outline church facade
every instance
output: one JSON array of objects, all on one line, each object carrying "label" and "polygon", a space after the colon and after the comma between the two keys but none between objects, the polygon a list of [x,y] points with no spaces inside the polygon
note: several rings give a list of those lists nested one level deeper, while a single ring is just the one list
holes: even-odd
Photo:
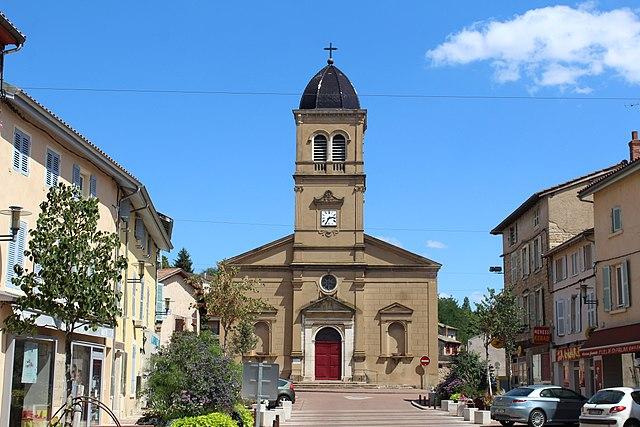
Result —
[{"label": "church facade", "polygon": [[[360,382],[395,385],[435,386],[437,380],[438,352],[437,278],[440,264],[366,234],[364,228],[364,198],[366,187],[363,152],[364,138],[367,126],[367,111],[361,108],[356,92],[350,81],[329,59],[328,64],[313,77],[305,89],[298,109],[293,110],[296,132],[296,149],[293,193],[295,198],[295,227],[292,234],[229,259],[228,262],[240,268],[240,275],[260,279],[260,296],[273,305],[273,310],[261,313],[254,327],[259,342],[251,358],[280,364],[282,376],[305,382],[331,381]],[[422,356],[429,356],[432,362],[424,368],[419,364]]]}]

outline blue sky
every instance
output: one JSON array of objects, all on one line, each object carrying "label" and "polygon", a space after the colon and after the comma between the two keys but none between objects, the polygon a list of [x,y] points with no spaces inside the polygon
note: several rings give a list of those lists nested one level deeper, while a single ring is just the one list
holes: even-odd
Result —
[{"label": "blue sky", "polygon": [[[640,53],[640,13],[632,1],[605,1],[594,3],[495,0],[382,2],[306,1],[256,2],[96,2],[77,1],[47,2],[4,0],[3,11],[28,36],[24,50],[6,58],[6,80],[23,87],[158,89],[282,93],[278,95],[216,95],[30,90],[33,95],[64,118],[140,178],[147,185],[157,208],[175,218],[173,257],[183,245],[190,251],[197,270],[292,232],[294,125],[291,110],[297,106],[299,94],[313,74],[326,63],[323,48],[331,41],[337,46],[336,63],[352,80],[369,115],[365,148],[367,179],[365,217],[367,232],[442,263],[438,289],[456,297],[478,297],[487,286],[501,287],[502,277],[487,273],[489,265],[500,265],[501,243],[487,232],[532,192],[627,158],[630,130],[640,128],[640,100],[442,99],[370,95],[476,95],[506,97],[638,97]],[[228,222],[272,225],[223,224]]]}]

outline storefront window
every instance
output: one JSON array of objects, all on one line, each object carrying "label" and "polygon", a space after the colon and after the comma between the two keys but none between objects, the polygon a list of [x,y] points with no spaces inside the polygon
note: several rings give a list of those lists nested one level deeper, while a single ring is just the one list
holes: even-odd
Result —
[{"label": "storefront window", "polygon": [[[94,399],[101,400],[103,362],[104,356],[104,349],[101,347],[74,343],[72,347],[72,392],[74,396],[83,396],[90,397]],[[83,409],[81,417],[81,425],[98,425],[100,420],[99,406],[88,403]]]},{"label": "storefront window", "polygon": [[53,385],[54,347],[54,341],[17,338],[14,342],[14,348],[13,371],[11,389],[11,402],[9,427],[22,427],[26,425],[35,427],[46,426],[47,422],[51,415],[51,402]]}]

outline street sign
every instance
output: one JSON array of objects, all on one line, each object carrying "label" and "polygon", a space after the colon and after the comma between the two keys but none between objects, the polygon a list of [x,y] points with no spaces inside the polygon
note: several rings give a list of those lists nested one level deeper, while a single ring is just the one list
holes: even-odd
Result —
[{"label": "street sign", "polygon": [[428,366],[430,363],[430,358],[428,356],[424,356],[420,358],[420,362],[421,366]]},{"label": "street sign", "polygon": [[244,399],[255,399],[256,403],[256,412],[255,425],[259,427],[262,423],[261,417],[262,417],[260,405],[263,400],[277,400],[277,390],[279,374],[279,365],[266,363],[243,362],[243,377],[241,395]]}]

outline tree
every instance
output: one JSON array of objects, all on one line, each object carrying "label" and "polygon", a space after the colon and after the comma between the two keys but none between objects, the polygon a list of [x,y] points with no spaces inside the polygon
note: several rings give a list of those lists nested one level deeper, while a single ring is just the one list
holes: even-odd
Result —
[{"label": "tree", "polygon": [[235,330],[231,340],[231,349],[234,354],[245,355],[255,348],[258,340],[254,332],[253,322],[248,319],[242,319]]},{"label": "tree", "polygon": [[452,326],[458,329],[458,338],[465,346],[471,337],[478,333],[475,324],[475,314],[471,309],[470,303],[468,297],[465,297],[462,307],[459,306],[457,300],[451,297],[439,297],[438,302],[438,312],[439,322]]},{"label": "tree", "polygon": [[[29,250],[23,253],[36,266],[35,271],[29,271],[16,265],[12,283],[25,292],[12,303],[13,310],[5,322],[5,328],[14,334],[33,334],[36,329],[36,320],[40,313],[44,313],[61,322],[65,335],[65,372],[67,397],[72,397],[72,360],[71,347],[74,331],[83,326],[94,328],[104,325],[115,326],[117,318],[120,314],[119,301],[121,296],[119,292],[114,292],[113,285],[121,279],[121,272],[126,266],[126,259],[122,256],[115,257],[116,248],[120,245],[117,234],[97,230],[99,217],[98,200],[92,197],[84,198],[79,187],[61,184],[51,188],[46,199],[40,206],[41,210],[35,230],[30,230]],[[24,313],[36,313],[25,318]]]},{"label": "tree", "polygon": [[170,264],[168,258],[164,255],[162,255],[161,264],[161,268],[166,269],[166,268],[170,268]]},{"label": "tree", "polygon": [[483,339],[483,346],[485,351],[486,373],[488,385],[488,391],[490,396],[492,395],[492,391],[490,379],[490,370],[488,361],[489,357],[489,346],[496,337],[497,333],[497,323],[495,317],[497,316],[496,307],[496,294],[494,289],[489,288],[483,298],[481,302],[476,305],[477,327]]},{"label": "tree", "polygon": [[231,354],[231,349],[228,345],[229,338],[233,336],[236,328],[244,322],[252,322],[258,314],[271,306],[257,296],[258,288],[262,284],[257,280],[246,277],[242,278],[236,278],[239,270],[223,261],[217,264],[217,270],[213,276],[207,276],[206,281],[202,275],[194,275],[188,280],[197,291],[197,298],[201,300],[208,316],[214,316],[220,319],[220,324],[224,332],[222,348],[225,354]]},{"label": "tree", "polygon": [[186,249],[187,248],[182,248],[178,253],[176,258],[174,262],[174,268],[181,268],[185,271],[189,273],[193,273],[193,266],[192,261],[190,255]]}]

